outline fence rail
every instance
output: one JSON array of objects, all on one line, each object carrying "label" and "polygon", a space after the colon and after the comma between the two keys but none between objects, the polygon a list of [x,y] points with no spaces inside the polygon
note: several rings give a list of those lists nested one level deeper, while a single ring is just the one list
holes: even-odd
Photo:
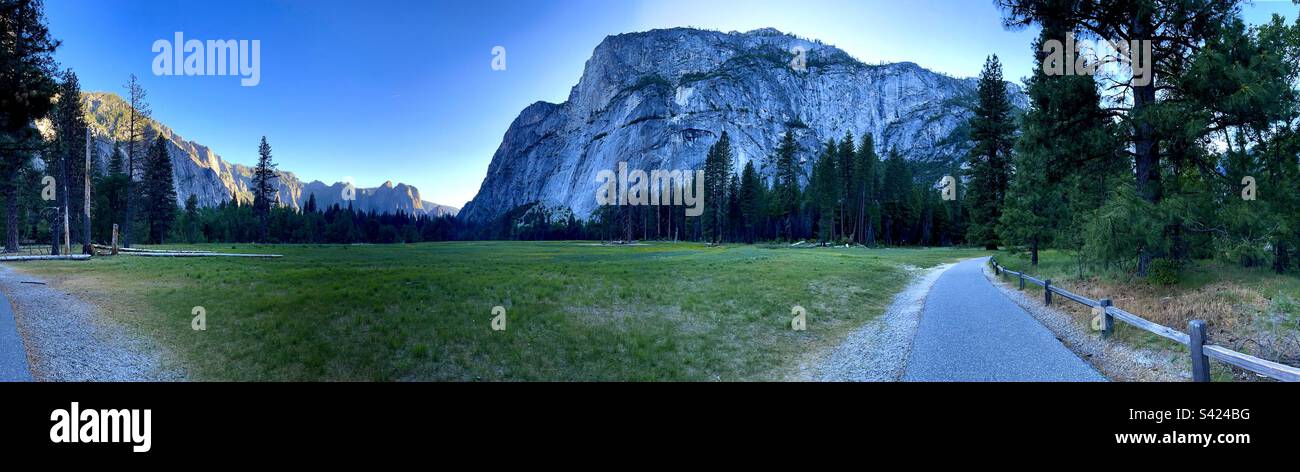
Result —
[{"label": "fence rail", "polygon": [[1109,337],[1113,332],[1113,320],[1117,319],[1131,325],[1188,347],[1192,357],[1193,381],[1210,382],[1209,358],[1278,380],[1289,382],[1300,382],[1300,368],[1278,363],[1239,352],[1217,345],[1209,344],[1204,322],[1200,320],[1189,321],[1187,333],[1153,322],[1114,306],[1109,299],[1093,300],[1073,293],[1052,284],[1051,279],[1039,279],[1018,271],[1008,269],[998,264],[995,258],[990,258],[990,265],[999,276],[1015,276],[1022,290],[1027,282],[1044,287],[1044,302],[1050,306],[1054,294],[1092,308],[1102,308],[1101,330],[1104,337]]}]

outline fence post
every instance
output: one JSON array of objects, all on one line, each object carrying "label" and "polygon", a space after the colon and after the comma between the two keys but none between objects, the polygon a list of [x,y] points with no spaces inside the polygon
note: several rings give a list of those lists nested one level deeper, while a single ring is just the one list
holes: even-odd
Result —
[{"label": "fence post", "polygon": [[1025,282],[1024,273],[1020,271],[1019,276],[1019,288],[1020,290],[1024,290],[1025,286]]},{"label": "fence post", "polygon": [[1102,318],[1102,334],[1103,338],[1109,338],[1113,332],[1113,316],[1106,310],[1113,305],[1112,300],[1105,298],[1099,300],[1099,306],[1102,310],[1101,316]]},{"label": "fence post", "polygon": [[1206,326],[1204,321],[1200,320],[1193,320],[1188,323],[1189,344],[1189,348],[1192,358],[1192,373],[1194,382],[1210,382],[1210,378],[1209,359],[1204,353],[1203,347],[1206,343]]},{"label": "fence post", "polygon": [[113,224],[112,229],[112,242],[111,255],[118,255],[118,244],[119,228],[118,224]]},{"label": "fence post", "polygon": [[1052,301],[1051,280],[1046,278],[1044,281],[1044,289],[1045,305],[1051,305]]}]

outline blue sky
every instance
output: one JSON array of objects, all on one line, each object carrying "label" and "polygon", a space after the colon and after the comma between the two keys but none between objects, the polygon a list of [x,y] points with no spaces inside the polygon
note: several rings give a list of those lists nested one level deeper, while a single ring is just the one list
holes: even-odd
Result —
[{"label": "blue sky", "polygon": [[[475,195],[504,132],[520,110],[537,100],[563,102],[593,49],[607,35],[665,27],[690,26],[726,31],[769,27],[834,44],[867,63],[909,61],[956,76],[976,76],[988,53],[1001,56],[1009,79],[1027,76],[1031,68],[1029,47],[1034,31],[1004,31],[992,0],[872,0],[728,1],[721,0],[405,1],[260,0],[256,1],[46,0],[49,28],[63,43],[56,56],[62,66],[76,70],[86,90],[120,91],[129,74],[137,74],[147,89],[154,116],[185,137],[209,146],[229,162],[253,164],[259,138],[266,134],[281,168],[297,173],[303,180],[341,181],[348,176],[365,188],[390,180],[416,185],[426,200],[460,207]],[[243,88],[236,77],[154,76],[152,44],[179,31],[188,39],[244,39],[261,41],[261,84]],[[1276,11],[1294,20],[1297,7],[1289,2],[1259,2],[1246,8],[1247,20],[1258,23]],[[506,71],[492,71],[492,47],[506,47]]]}]

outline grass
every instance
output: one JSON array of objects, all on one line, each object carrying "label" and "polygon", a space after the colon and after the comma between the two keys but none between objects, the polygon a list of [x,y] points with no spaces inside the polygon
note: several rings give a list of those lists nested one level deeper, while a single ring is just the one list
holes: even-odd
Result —
[{"label": "grass", "polygon": [[[1092,299],[1111,298],[1116,306],[1150,320],[1185,332],[1189,320],[1199,319],[1207,321],[1210,342],[1264,358],[1293,365],[1300,365],[1300,278],[1292,274],[1276,274],[1264,268],[1247,268],[1217,261],[1195,261],[1186,266],[1175,283],[1167,285],[1155,284],[1119,271],[1081,272],[1071,254],[1050,250],[1041,252],[1038,268],[1031,268],[1027,253],[996,255],[998,261],[1009,268],[1052,280],[1053,284]],[[1119,341],[1142,347],[1179,350],[1183,347],[1142,330],[1118,322],[1115,335]],[[1074,303],[1060,304],[1075,314],[1080,323],[1087,323],[1092,315]],[[1227,369],[1222,369],[1221,376],[1229,376]],[[1035,286],[1027,286],[1028,290],[1042,290]],[[1239,378],[1250,377],[1237,372]]]},{"label": "grass", "polygon": [[[798,364],[839,343],[851,330],[878,316],[909,279],[906,266],[926,267],[987,253],[960,249],[798,249],[757,246],[708,247],[684,242],[611,247],[580,242],[462,242],[403,245],[211,245],[171,247],[283,254],[281,259],[103,257],[87,262],[55,262],[14,266],[74,293],[86,292],[102,313],[167,346],[195,380],[737,380],[792,378]],[[807,308],[807,332],[790,330],[792,305]],[[498,305],[507,308],[507,330],[491,330],[491,308]],[[191,330],[192,310],[197,305],[205,308],[207,331]]]}]

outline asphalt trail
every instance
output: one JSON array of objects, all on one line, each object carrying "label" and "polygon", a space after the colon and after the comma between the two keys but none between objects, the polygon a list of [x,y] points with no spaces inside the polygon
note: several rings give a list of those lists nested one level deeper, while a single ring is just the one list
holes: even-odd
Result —
[{"label": "asphalt trail", "polygon": [[927,295],[903,381],[1106,381],[1105,377],[1063,345],[1055,335],[1004,295],[985,278],[982,271],[988,258],[963,261],[949,269],[939,277]]},{"label": "asphalt trail", "polygon": [[0,382],[27,381],[32,380],[23,340],[17,329],[13,310],[7,297],[0,293]]}]

